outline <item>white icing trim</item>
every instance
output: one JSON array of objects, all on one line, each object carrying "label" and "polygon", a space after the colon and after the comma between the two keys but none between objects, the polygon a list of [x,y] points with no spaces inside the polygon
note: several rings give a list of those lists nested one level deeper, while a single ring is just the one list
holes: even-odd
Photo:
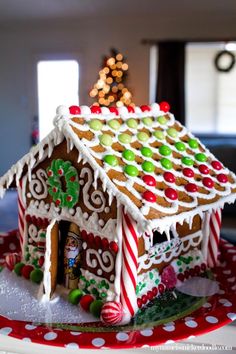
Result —
[{"label": "white icing trim", "polygon": [[[96,274],[100,275],[102,274],[102,269],[105,272],[109,273],[110,272],[114,269],[114,261],[113,257],[109,251],[104,251],[100,256],[99,252],[93,249],[87,249],[86,252],[86,262],[89,267],[94,268],[98,271],[101,270],[101,272],[100,272]],[[96,257],[97,258],[93,258],[91,257],[92,255]],[[101,269],[98,268],[98,263],[101,268]],[[109,264],[107,265],[105,264],[109,262]]]},{"label": "white icing trim", "polygon": [[29,183],[29,189],[34,199],[40,200],[46,198],[48,194],[48,190],[46,181],[47,179],[47,175],[44,169],[39,169],[36,171],[36,175],[33,179],[33,175],[31,180]]},{"label": "white icing trim", "polygon": [[43,297],[45,301],[50,301],[51,287],[51,274],[50,270],[51,266],[51,259],[50,261],[51,255],[51,231],[57,220],[55,219],[53,219],[49,225],[48,225],[46,233],[46,249],[45,253],[44,272],[43,284],[44,286],[44,292],[45,292]]}]

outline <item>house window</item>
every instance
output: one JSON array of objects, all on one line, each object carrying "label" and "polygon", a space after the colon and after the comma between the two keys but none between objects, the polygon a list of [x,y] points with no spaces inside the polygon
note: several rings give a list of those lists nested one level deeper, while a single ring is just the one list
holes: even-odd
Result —
[{"label": "house window", "polygon": [[[221,42],[214,43],[189,43],[186,47],[186,124],[189,129],[195,133],[222,134],[227,135],[232,134],[236,134],[236,101],[235,97],[236,87],[236,63],[229,72],[222,72],[217,70],[214,63],[217,54],[223,50],[228,50],[234,55],[236,55],[236,43],[231,42],[226,44]],[[229,56],[223,56],[220,62],[220,67],[227,67],[231,64]]]},{"label": "house window", "polygon": [[79,95],[78,91],[79,85],[79,65],[77,61],[73,60],[49,60],[45,61],[39,61],[37,65],[38,100],[39,122],[39,139],[42,140],[53,128],[53,117],[55,117],[56,108],[60,105],[70,106],[79,104]]},{"label": "house window", "polygon": [[[153,232],[153,244],[152,246],[160,244],[164,242],[169,241],[168,239],[168,235],[165,232],[161,233],[160,233],[156,230],[154,231]],[[169,234],[170,240],[174,238],[175,238],[175,237],[172,231],[170,229]]]}]

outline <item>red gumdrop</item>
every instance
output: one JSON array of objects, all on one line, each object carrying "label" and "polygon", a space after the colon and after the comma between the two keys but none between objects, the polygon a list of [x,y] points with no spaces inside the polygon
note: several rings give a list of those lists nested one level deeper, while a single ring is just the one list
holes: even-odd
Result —
[{"label": "red gumdrop", "polygon": [[94,105],[90,107],[91,113],[96,114],[100,114],[101,112],[101,107],[99,106]]},{"label": "red gumdrop", "polygon": [[211,162],[212,167],[216,170],[221,170],[222,169],[222,165],[219,161],[215,160]]},{"label": "red gumdrop", "polygon": [[209,169],[207,165],[202,164],[200,165],[199,166],[199,171],[203,174],[209,174]]},{"label": "red gumdrop", "polygon": [[196,276],[197,275],[199,275],[200,271],[200,266],[196,265],[194,268]]},{"label": "red gumdrop", "polygon": [[183,171],[184,176],[190,178],[194,177],[194,171],[190,168],[184,168]]},{"label": "red gumdrop", "polygon": [[116,113],[114,114],[119,115],[118,109],[115,107],[109,107],[109,109],[111,113]]},{"label": "red gumdrop", "polygon": [[165,195],[168,199],[172,200],[176,200],[178,197],[178,195],[175,189],[171,188],[167,188],[165,191]]},{"label": "red gumdrop", "polygon": [[30,223],[32,218],[31,219],[31,215],[27,214],[26,217],[26,222],[29,223]]},{"label": "red gumdrop", "polygon": [[213,188],[214,186],[214,181],[209,177],[204,177],[202,181],[203,185],[208,188]]},{"label": "red gumdrop", "polygon": [[156,181],[154,177],[150,175],[144,175],[142,178],[145,184],[149,185],[150,186],[156,186]]},{"label": "red gumdrop", "polygon": [[192,183],[188,183],[185,187],[186,191],[192,193],[197,192],[198,190],[198,186],[196,184]]},{"label": "red gumdrop", "polygon": [[39,268],[40,267],[42,267],[44,263],[44,256],[41,256],[38,261]]},{"label": "red gumdrop", "polygon": [[228,181],[228,176],[222,173],[221,173],[217,175],[217,180],[221,183],[227,183]]},{"label": "red gumdrop", "polygon": [[137,300],[137,304],[140,309],[142,306],[142,301],[139,297]]},{"label": "red gumdrop", "polygon": [[116,253],[117,253],[119,248],[118,247],[117,243],[115,241],[111,241],[113,242],[110,242],[110,249]]},{"label": "red gumdrop", "polygon": [[147,111],[151,111],[151,108],[147,105],[141,105],[140,108],[142,111],[143,112]]},{"label": "red gumdrop", "polygon": [[81,298],[79,303],[80,303],[81,308],[87,312],[89,312],[89,308],[91,303],[94,301],[94,297],[92,295],[86,294],[87,295],[83,295]]},{"label": "red gumdrop", "polygon": [[158,291],[157,287],[153,287],[152,289],[153,297],[156,297],[158,293]]},{"label": "red gumdrop", "polygon": [[159,104],[160,108],[161,111],[165,112],[169,112],[170,108],[170,106],[168,102],[162,101],[164,102],[162,102]]},{"label": "red gumdrop", "polygon": [[148,299],[151,300],[152,300],[153,296],[153,295],[152,291],[148,291],[147,294]]},{"label": "red gumdrop", "polygon": [[177,276],[178,280],[180,280],[182,283],[184,281],[185,277],[183,273],[179,273]]},{"label": "red gumdrop", "polygon": [[141,298],[143,304],[146,304],[148,300],[147,295],[143,295]]},{"label": "red gumdrop", "polygon": [[165,172],[164,175],[165,182],[166,181],[170,183],[174,183],[176,180],[176,179],[173,173],[169,172]]},{"label": "red gumdrop", "polygon": [[190,275],[192,278],[195,274],[195,272],[193,268],[191,268],[189,272],[190,272]]},{"label": "red gumdrop", "polygon": [[164,291],[165,289],[165,288],[163,284],[159,284],[158,286],[158,290],[161,295]]},{"label": "red gumdrop", "polygon": [[189,277],[189,271],[187,270],[185,270],[184,273],[185,278],[188,279]]},{"label": "red gumdrop", "polygon": [[30,278],[30,274],[34,269],[34,267],[30,265],[27,265],[23,266],[23,267],[21,271],[21,275],[25,278],[28,279]]},{"label": "red gumdrop", "polygon": [[149,202],[155,203],[156,201],[156,195],[150,191],[145,191],[143,194],[143,199],[144,199]]},{"label": "red gumdrop", "polygon": [[134,107],[132,106],[128,106],[127,109],[129,113],[135,113]]},{"label": "red gumdrop", "polygon": [[207,264],[203,263],[201,265],[201,270],[205,271],[206,269],[206,265]]},{"label": "red gumdrop", "polygon": [[109,246],[109,240],[108,242],[107,238],[103,238],[102,241],[102,247],[103,249],[107,249]]},{"label": "red gumdrop", "polygon": [[70,114],[73,114],[71,115],[75,114],[76,115],[81,114],[81,110],[79,106],[73,105],[69,107]]}]

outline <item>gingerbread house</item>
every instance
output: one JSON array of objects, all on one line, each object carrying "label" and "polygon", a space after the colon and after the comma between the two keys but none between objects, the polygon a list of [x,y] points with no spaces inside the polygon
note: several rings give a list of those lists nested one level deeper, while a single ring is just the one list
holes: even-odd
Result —
[{"label": "gingerbread house", "polygon": [[54,123],[55,127],[48,136],[35,146],[0,179],[0,193],[2,198],[6,189],[14,187],[18,188],[19,212],[19,228],[22,260],[36,268],[41,268],[44,273],[43,283],[46,298],[50,299],[58,283],[70,288],[77,287],[105,301],[116,301],[122,304],[127,322],[143,306],[166,289],[173,289],[178,282],[205,271],[206,267],[216,266],[222,206],[236,200],[236,176],[226,168],[183,126],[169,112],[169,105],[164,103],[149,106],[112,108],[89,106],[58,107]]}]

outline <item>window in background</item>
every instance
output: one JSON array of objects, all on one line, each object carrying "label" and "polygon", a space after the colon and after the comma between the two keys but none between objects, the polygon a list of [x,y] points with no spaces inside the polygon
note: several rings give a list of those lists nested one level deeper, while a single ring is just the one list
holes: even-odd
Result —
[{"label": "window in background", "polygon": [[55,114],[57,106],[62,105],[69,106],[75,104],[75,105],[79,104],[79,94],[78,90],[79,78],[79,65],[77,61],[73,60],[49,60],[47,61],[42,61],[38,62],[37,67],[38,97],[39,123],[39,139],[42,140],[53,128],[53,118]]},{"label": "window in background", "polygon": [[[218,134],[236,134],[236,65],[228,72],[218,72],[214,64],[214,60],[218,52],[225,49],[229,50],[236,56],[236,43],[189,43],[186,47],[186,124],[189,129],[195,133]],[[227,57],[223,59],[227,62]],[[229,63],[221,63],[226,65]]]}]

